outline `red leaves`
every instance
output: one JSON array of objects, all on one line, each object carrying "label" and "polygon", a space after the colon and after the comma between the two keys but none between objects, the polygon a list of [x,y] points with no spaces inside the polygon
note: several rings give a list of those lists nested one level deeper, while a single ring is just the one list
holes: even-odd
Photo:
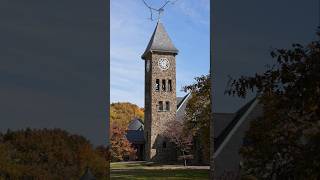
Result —
[{"label": "red leaves", "polygon": [[167,138],[177,146],[181,151],[185,152],[185,153],[189,151],[192,145],[192,139],[193,137],[191,132],[190,131],[188,132],[186,131],[184,126],[182,122],[178,121],[171,121],[166,124],[166,131],[164,132],[164,136]]},{"label": "red leaves", "polygon": [[110,138],[111,148],[111,156],[113,161],[123,161],[126,156],[128,157],[134,155],[136,151],[132,146],[132,145],[127,139],[125,135],[126,135],[126,129],[122,127],[112,124],[110,129],[111,134]]}]

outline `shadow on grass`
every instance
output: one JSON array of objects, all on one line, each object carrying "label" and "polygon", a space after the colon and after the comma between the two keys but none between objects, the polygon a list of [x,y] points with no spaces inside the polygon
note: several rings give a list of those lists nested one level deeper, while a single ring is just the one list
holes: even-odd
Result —
[{"label": "shadow on grass", "polygon": [[111,173],[111,179],[128,180],[145,180],[152,179],[156,180],[160,179],[183,180],[205,180],[209,179],[209,171],[207,170],[192,170],[188,169],[180,170],[182,169],[172,170],[165,170],[161,169],[159,170],[133,169],[129,170],[122,169],[124,170],[112,170]]}]

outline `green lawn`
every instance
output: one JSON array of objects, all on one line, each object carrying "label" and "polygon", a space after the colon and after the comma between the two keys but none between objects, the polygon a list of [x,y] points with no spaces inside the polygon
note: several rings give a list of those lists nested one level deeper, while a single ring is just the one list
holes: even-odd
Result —
[{"label": "green lawn", "polygon": [[140,162],[142,163],[111,163],[111,179],[122,180],[146,180],[150,179],[159,180],[165,179],[176,180],[205,180],[209,179],[209,171],[204,169],[157,169],[163,165],[156,164],[152,164],[144,162]]}]

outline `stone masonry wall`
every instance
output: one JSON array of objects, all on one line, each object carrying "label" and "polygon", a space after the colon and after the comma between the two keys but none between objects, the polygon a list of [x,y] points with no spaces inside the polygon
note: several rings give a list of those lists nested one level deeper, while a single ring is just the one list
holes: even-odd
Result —
[{"label": "stone masonry wall", "polygon": [[[148,86],[151,88],[146,88],[146,96],[150,96],[145,98],[146,100],[146,120],[146,124],[145,128],[146,144],[146,160],[159,161],[174,161],[176,158],[176,151],[174,145],[168,141],[163,137],[163,133],[166,128],[166,123],[176,119],[176,67],[175,56],[171,54],[159,53],[155,53],[151,55],[151,59],[150,74],[146,76],[146,80],[150,82],[146,82],[146,86]],[[158,60],[161,58],[167,58],[170,64],[169,69],[165,70],[161,70],[158,65]],[[168,101],[170,102],[170,111],[158,111],[158,102],[163,100],[164,108],[165,110],[165,102]],[[162,79],[166,80],[167,91],[164,92],[161,87],[162,85]],[[160,91],[156,91],[156,79],[160,79]],[[168,80],[171,79],[172,83],[172,91],[168,92]],[[164,142],[166,145],[165,149],[163,146]]]}]

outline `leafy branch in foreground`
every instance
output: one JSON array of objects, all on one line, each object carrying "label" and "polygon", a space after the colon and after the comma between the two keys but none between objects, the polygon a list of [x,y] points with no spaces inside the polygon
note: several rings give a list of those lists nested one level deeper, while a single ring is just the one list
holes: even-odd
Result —
[{"label": "leafy branch in foreground", "polygon": [[281,179],[320,179],[320,156],[319,152],[320,148],[320,41],[314,41],[306,46],[294,43],[290,49],[277,49],[271,52],[271,57],[277,59],[276,64],[263,73],[254,75],[253,77],[241,77],[232,81],[231,86],[226,90],[227,94],[241,97],[245,97],[249,91],[255,91],[260,94],[259,98],[264,110],[263,116],[253,121],[246,136],[250,143],[241,149],[241,153],[244,158],[244,170],[246,174],[252,174],[261,179],[268,179],[272,178]]}]

